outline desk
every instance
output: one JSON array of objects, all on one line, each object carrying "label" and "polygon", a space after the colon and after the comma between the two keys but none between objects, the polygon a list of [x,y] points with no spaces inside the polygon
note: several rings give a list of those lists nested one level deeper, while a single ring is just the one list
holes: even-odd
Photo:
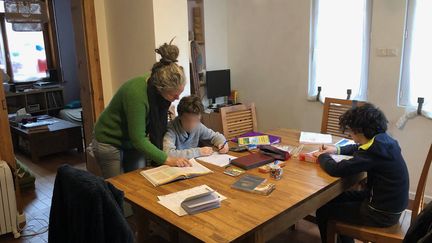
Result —
[{"label": "desk", "polygon": [[11,126],[11,132],[15,148],[20,149],[29,154],[33,162],[38,162],[40,157],[43,156],[56,153],[63,152],[69,149],[73,149],[77,148],[78,152],[83,152],[83,147],[81,130],[81,126],[72,123],[67,121],[52,117],[46,120],[54,121],[54,123],[48,126],[49,131],[43,132],[31,133],[27,130],[19,127]]},{"label": "desk", "polygon": [[[168,230],[177,242],[179,236],[187,238],[187,242],[201,241],[208,242],[264,242],[271,239],[291,226],[364,178],[362,174],[342,179],[329,176],[317,164],[290,159],[284,169],[283,177],[280,181],[268,180],[276,184],[276,189],[268,196],[257,195],[232,189],[229,187],[239,178],[223,175],[223,168],[204,163],[203,164],[215,172],[211,174],[186,180],[179,181],[166,185],[155,187],[139,174],[139,170],[128,173],[109,179],[111,183],[124,192],[126,199],[132,203],[135,216],[141,221],[140,230],[146,230],[148,225],[147,219],[166,226]],[[163,195],[197,186],[206,184],[228,198],[221,203],[220,208],[192,216],[186,216],[180,217],[159,204],[156,196]],[[298,145],[299,131],[287,129],[276,129],[266,133],[282,137],[282,144]],[[269,174],[261,174],[256,168],[246,172],[268,178]],[[303,151],[313,151],[319,146],[307,145]],[[231,153],[236,156],[241,156],[246,154]]]}]

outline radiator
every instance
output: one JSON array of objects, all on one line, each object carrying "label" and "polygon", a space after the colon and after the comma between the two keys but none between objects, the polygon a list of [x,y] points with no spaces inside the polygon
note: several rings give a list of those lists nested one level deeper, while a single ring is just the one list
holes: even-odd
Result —
[{"label": "radiator", "polygon": [[19,238],[20,234],[17,229],[18,229],[18,216],[14,186],[13,177],[10,169],[8,165],[5,161],[0,161],[0,235],[12,232],[15,238]]}]

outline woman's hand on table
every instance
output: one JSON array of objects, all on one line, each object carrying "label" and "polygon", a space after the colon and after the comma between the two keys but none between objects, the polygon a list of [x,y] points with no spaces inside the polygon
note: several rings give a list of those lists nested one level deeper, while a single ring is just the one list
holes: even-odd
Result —
[{"label": "woman's hand on table", "polygon": [[191,162],[188,159],[184,158],[168,157],[164,163],[166,165],[174,167],[188,167],[192,166]]}]

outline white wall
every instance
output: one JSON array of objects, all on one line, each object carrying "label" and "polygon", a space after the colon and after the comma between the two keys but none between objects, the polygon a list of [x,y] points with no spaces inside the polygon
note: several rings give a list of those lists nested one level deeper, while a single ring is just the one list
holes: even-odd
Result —
[{"label": "white wall", "polygon": [[205,41],[206,65],[206,70],[217,70],[230,68],[228,66],[228,31],[227,4],[227,0],[204,0],[204,19]]},{"label": "white wall", "polygon": [[228,2],[228,59],[232,74],[232,88],[239,91],[239,98],[241,102],[256,102],[259,128],[264,130],[272,128],[285,127],[298,128],[315,131],[319,131],[319,121],[322,113],[320,104],[308,102],[306,98],[307,92],[309,40],[309,21],[310,1],[298,0],[285,1],[281,0],[258,1],[236,0]]},{"label": "white wall", "polygon": [[[265,1],[253,0],[231,0],[227,2],[228,22],[228,64],[232,71],[233,89],[239,90],[241,102],[256,102],[257,108],[259,129],[263,130],[281,127],[287,127],[319,132],[323,106],[319,103],[306,101],[307,95],[309,55],[310,1],[298,0],[269,0]],[[369,101],[379,106],[386,114],[390,122],[388,131],[400,142],[409,170],[411,183],[410,188],[411,192],[415,191],[422,168],[432,136],[432,121],[419,117],[409,121],[404,130],[395,129],[396,120],[403,114],[403,109],[397,106],[397,95],[400,72],[400,57],[377,57],[374,50],[381,47],[402,49],[406,0],[380,0],[373,1],[371,54],[369,76]],[[426,195],[432,195],[432,178],[429,179]]]},{"label": "white wall", "polygon": [[156,47],[166,42],[168,42],[174,37],[176,38],[172,43],[177,45],[180,52],[178,60],[178,64],[184,68],[187,84],[183,93],[182,96],[190,95],[189,68],[189,52],[188,29],[188,23],[187,0],[153,0],[154,22],[154,34]]},{"label": "white wall", "polygon": [[154,55],[155,43],[153,13],[153,2],[149,0],[142,1],[136,0],[119,1],[115,0],[105,0],[105,6],[106,24],[109,53],[109,58],[111,73],[111,83],[113,92],[117,90],[123,83],[132,78],[149,72],[155,60]]},{"label": "white wall", "polygon": [[176,37],[174,43],[180,48],[179,64],[183,66],[188,84],[183,95],[190,94],[189,81],[188,41],[187,18],[187,9],[186,0],[128,0],[124,1],[110,0],[95,0],[96,19],[97,25],[99,47],[102,75],[102,80],[105,105],[108,105],[110,100],[120,86],[129,79],[143,74],[150,71],[153,64],[157,61],[155,50],[158,46]]}]

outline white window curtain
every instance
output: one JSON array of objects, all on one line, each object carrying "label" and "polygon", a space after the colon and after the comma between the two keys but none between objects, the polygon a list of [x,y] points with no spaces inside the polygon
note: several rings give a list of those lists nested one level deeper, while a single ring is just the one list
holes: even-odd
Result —
[{"label": "white window curtain", "polygon": [[315,100],[318,93],[318,87],[321,86],[320,99],[322,103],[326,97],[347,99],[347,90],[351,89],[351,99],[360,100],[366,100],[367,96],[367,84],[368,74],[369,52],[371,8],[370,0],[313,0],[311,32],[310,61],[308,100]]},{"label": "white window curtain", "polygon": [[432,118],[432,63],[431,59],[432,55],[432,0],[409,0],[408,3],[404,46],[402,66],[402,71],[399,95],[399,105],[407,107],[408,112],[414,112],[418,105],[418,97],[423,97],[424,99],[422,114],[427,117]]}]

